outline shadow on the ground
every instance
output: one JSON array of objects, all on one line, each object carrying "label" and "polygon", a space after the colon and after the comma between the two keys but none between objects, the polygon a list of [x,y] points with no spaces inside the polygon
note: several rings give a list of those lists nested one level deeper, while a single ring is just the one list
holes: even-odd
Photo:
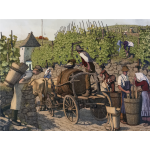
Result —
[{"label": "shadow on the ground", "polygon": [[[88,109],[82,109],[80,110],[79,111],[79,119],[78,124],[81,125],[93,125],[91,124],[101,125],[107,122],[107,119],[103,121],[97,121],[91,114],[90,110]],[[56,110],[54,114],[54,118],[61,118],[65,117],[63,110],[62,109],[60,110]],[[65,118],[66,120],[68,119],[66,118]]]},{"label": "shadow on the ground", "polygon": [[44,130],[48,130],[49,129],[53,130],[54,128],[58,128],[58,127],[55,123],[55,118],[50,119],[52,118],[45,116],[47,115],[42,114],[38,114],[38,121],[39,129]]},{"label": "shadow on the ground", "polygon": [[120,127],[120,131],[125,131],[129,130],[129,127]]}]

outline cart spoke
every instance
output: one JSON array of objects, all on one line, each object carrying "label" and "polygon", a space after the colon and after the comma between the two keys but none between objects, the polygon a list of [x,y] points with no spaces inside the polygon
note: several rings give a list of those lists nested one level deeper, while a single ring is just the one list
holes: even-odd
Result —
[{"label": "cart spoke", "polygon": [[72,101],[69,97],[70,107],[72,105]]},{"label": "cart spoke", "polygon": [[72,111],[75,116],[76,116],[76,113],[73,111]]},{"label": "cart spoke", "polygon": [[73,105],[71,108],[72,109],[75,107],[74,102]]},{"label": "cart spoke", "polygon": [[69,103],[66,99],[66,101],[69,107],[71,105]]},{"label": "cart spoke", "polygon": [[66,104],[65,105],[68,109],[69,106]]},{"label": "cart spoke", "polygon": [[69,113],[69,117],[68,115],[70,121],[70,111]]},{"label": "cart spoke", "polygon": [[76,111],[76,109],[72,109],[72,111]]}]

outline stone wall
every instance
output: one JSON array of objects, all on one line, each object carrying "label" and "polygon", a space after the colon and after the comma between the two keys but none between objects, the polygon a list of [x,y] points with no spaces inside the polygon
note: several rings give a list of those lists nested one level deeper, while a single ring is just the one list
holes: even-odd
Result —
[{"label": "stone wall", "polygon": [[[32,125],[36,127],[38,127],[37,115],[35,101],[35,97],[32,93],[32,88],[30,87],[26,88],[24,88],[22,92],[23,94],[22,99],[20,112],[19,110],[18,114],[18,118],[22,123]],[[10,104],[13,97],[13,91],[10,91],[0,90],[0,107],[3,106],[7,105],[5,104]],[[11,118],[11,113],[12,113],[10,109],[4,112],[7,117],[8,115],[8,118]]]},{"label": "stone wall", "polygon": [[[130,61],[130,59],[125,59],[119,62],[113,61],[112,61],[106,65],[105,71],[106,70],[111,76],[112,74],[116,76],[115,90],[118,91],[119,91],[117,81],[118,81],[118,77],[122,74],[122,71],[121,70],[123,65],[127,65],[130,70],[129,70],[128,74],[130,82],[132,83],[134,78],[135,73],[138,72],[138,68],[136,66],[138,65],[137,61]],[[54,69],[50,67],[50,68],[52,72],[52,78],[58,77],[58,76],[61,72],[62,71],[66,69],[62,65],[60,66],[57,64],[56,64]],[[150,73],[147,67],[143,67],[145,68],[140,69],[140,72],[144,73],[150,81]],[[100,73],[102,70],[98,64],[94,62],[95,67],[98,74],[99,79],[102,80],[101,76],[100,78]],[[76,66],[74,67],[77,68],[83,71],[84,71],[86,70],[82,67]],[[91,84],[92,82],[93,84],[94,80],[91,76]],[[94,87],[96,87],[95,85]],[[45,72],[45,69],[44,70]]]}]

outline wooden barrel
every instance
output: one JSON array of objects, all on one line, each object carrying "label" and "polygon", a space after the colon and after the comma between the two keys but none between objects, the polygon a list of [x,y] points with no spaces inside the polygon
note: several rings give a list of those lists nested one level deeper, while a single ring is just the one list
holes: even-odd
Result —
[{"label": "wooden barrel", "polygon": [[12,63],[12,66],[11,66],[9,71],[5,79],[4,83],[6,86],[13,87],[14,85],[20,78],[25,72],[28,68],[28,66],[24,63],[20,63],[18,66],[16,63]]},{"label": "wooden barrel", "polygon": [[[67,69],[61,72],[59,76],[58,77],[57,81],[57,85],[63,84],[71,80],[70,76],[71,76],[73,72],[74,74],[74,75],[78,73],[84,72],[78,69],[72,68],[74,69]],[[80,82],[74,82],[75,91],[77,95],[79,95],[85,93],[86,89],[85,82],[85,75],[81,75],[77,77],[76,76],[75,80],[80,80]],[[58,87],[57,88],[57,94],[64,95],[62,96],[69,95],[73,95],[72,87],[71,83]]]},{"label": "wooden barrel", "polygon": [[[111,91],[110,94],[107,95],[110,95],[111,100],[112,104],[112,107],[120,108],[121,110],[122,100],[122,95],[121,91],[117,91],[113,93]],[[120,120],[124,119],[123,118],[123,114],[121,112],[120,114]]]},{"label": "wooden barrel", "polygon": [[140,97],[139,99],[131,99],[125,98],[124,100],[126,115],[127,119],[127,123],[130,125],[138,125],[140,122],[140,105],[141,101]]},{"label": "wooden barrel", "polygon": [[108,92],[106,93],[110,96],[112,104],[112,107],[121,108],[121,92],[119,92],[115,91],[117,92]]}]

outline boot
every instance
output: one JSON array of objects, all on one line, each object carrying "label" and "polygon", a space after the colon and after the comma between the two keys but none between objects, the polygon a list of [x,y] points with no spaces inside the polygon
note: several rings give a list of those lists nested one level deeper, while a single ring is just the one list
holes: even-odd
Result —
[{"label": "boot", "polygon": [[22,123],[18,122],[17,121],[18,110],[12,110],[12,124],[17,126],[21,126],[21,124]]},{"label": "boot", "polygon": [[126,124],[127,124],[126,114],[123,114],[123,123]]},{"label": "boot", "polygon": [[5,116],[2,109],[0,107],[0,117],[5,117]]},{"label": "boot", "polygon": [[87,89],[85,94],[82,94],[82,96],[86,97],[90,96],[91,92],[89,88],[88,91]]}]

